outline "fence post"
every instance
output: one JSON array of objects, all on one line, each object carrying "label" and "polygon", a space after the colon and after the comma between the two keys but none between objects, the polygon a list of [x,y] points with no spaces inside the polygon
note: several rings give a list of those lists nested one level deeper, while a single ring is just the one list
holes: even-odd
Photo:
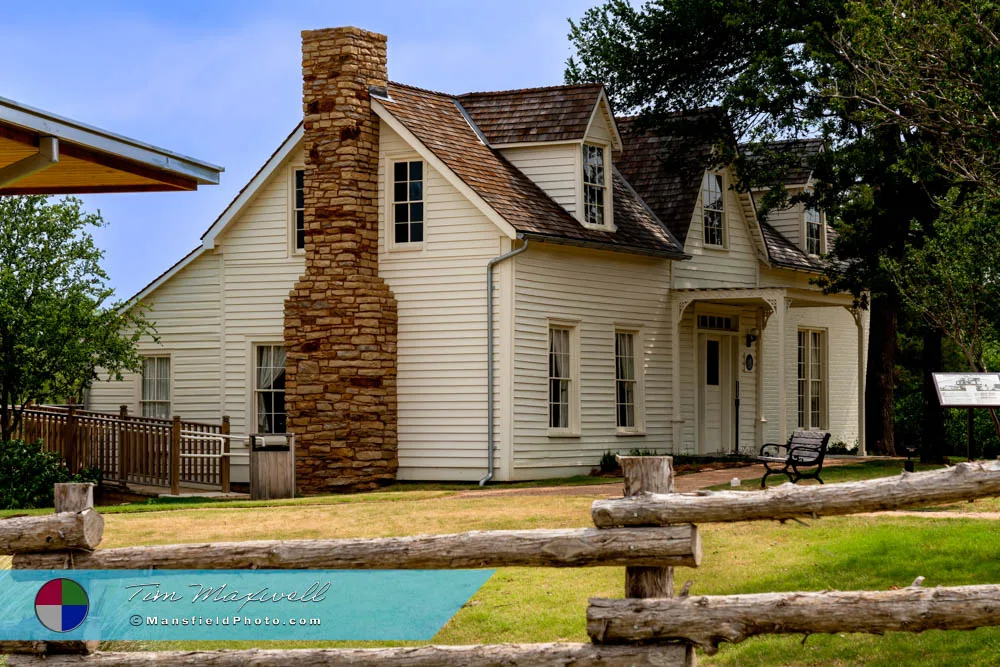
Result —
[{"label": "fence post", "polygon": [[223,493],[230,493],[230,457],[227,455],[231,452],[230,445],[230,441],[228,437],[230,434],[230,417],[224,414],[219,432],[224,436],[222,439],[222,456],[219,461],[220,469],[220,477],[221,489]]},{"label": "fence post", "polygon": [[81,512],[85,510],[94,508],[94,483],[55,483],[54,488],[54,507],[56,513],[69,512]]},{"label": "fence post", "polygon": [[181,433],[181,422],[180,417],[175,415],[172,424],[172,431],[169,472],[171,489],[171,494],[175,496],[179,495],[180,459]]},{"label": "fence post", "polygon": [[67,466],[70,472],[74,474],[79,470],[81,462],[80,452],[77,449],[76,424],[75,407],[71,405],[67,410],[67,417],[63,432],[63,444],[66,457]]},{"label": "fence post", "polygon": [[127,483],[128,459],[127,430],[124,423],[128,417],[128,405],[121,405],[119,411],[119,420],[117,431],[118,457],[118,467],[119,479],[123,484]]},{"label": "fence post", "polygon": [[[618,460],[621,466],[624,478],[624,497],[631,497],[645,492],[652,493],[673,493],[674,487],[672,457],[666,456],[618,456]],[[630,598],[661,598],[673,596],[673,567],[626,567],[625,586],[625,597]]]}]

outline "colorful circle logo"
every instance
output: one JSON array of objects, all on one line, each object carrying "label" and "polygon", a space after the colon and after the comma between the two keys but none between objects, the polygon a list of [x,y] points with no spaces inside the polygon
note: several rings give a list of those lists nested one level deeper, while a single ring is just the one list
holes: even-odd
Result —
[{"label": "colorful circle logo", "polygon": [[80,626],[87,616],[89,608],[89,600],[86,592],[81,585],[71,579],[59,578],[48,581],[40,588],[35,599],[35,609],[36,615],[41,624],[50,630],[57,632],[69,632]]}]

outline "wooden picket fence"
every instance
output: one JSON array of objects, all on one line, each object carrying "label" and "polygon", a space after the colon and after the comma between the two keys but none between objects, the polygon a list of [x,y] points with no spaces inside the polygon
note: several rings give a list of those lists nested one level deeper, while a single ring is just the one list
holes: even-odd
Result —
[{"label": "wooden picket fence", "polygon": [[35,406],[25,410],[15,436],[27,442],[41,441],[47,450],[59,453],[73,473],[84,468],[99,468],[106,481],[168,487],[176,494],[180,484],[192,484],[229,491],[229,470],[224,457],[212,457],[221,447],[228,452],[229,440],[223,436],[216,440],[211,437],[229,435],[229,419],[225,416],[219,424],[185,421],[177,417],[169,420],[130,415],[124,405],[118,414],[93,412],[69,407]]},{"label": "wooden picket fence", "polygon": [[626,587],[624,599],[591,599],[586,613],[590,643],[518,644],[349,649],[99,652],[94,642],[0,642],[0,653],[7,653],[9,666],[68,666],[209,665],[220,667],[243,665],[428,666],[506,667],[512,665],[596,667],[633,666],[681,667],[695,664],[695,646],[714,653],[720,642],[739,642],[754,635],[949,630],[1000,625],[1000,585],[921,588],[922,577],[905,588],[887,591],[805,592],[718,596],[691,596],[688,583],[676,597],[673,593],[673,566],[698,567],[702,555],[696,522],[788,520],[917,507],[1000,495],[1000,462],[964,463],[942,470],[867,481],[804,487],[789,485],[765,491],[674,494],[671,457],[622,457],[626,497],[594,502],[592,514],[596,529],[489,531],[393,538],[277,541],[169,545],[95,550],[102,536],[103,519],[93,508],[90,485],[57,485],[55,515],[12,518],[0,521],[0,554],[13,554],[14,569],[413,569],[626,566]]}]

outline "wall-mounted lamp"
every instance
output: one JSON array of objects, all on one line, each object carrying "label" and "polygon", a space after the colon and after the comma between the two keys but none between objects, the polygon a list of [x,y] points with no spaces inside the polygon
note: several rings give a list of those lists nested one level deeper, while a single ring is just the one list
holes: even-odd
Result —
[{"label": "wall-mounted lamp", "polygon": [[755,328],[752,328],[747,331],[746,336],[746,347],[750,348],[757,339],[758,341],[759,334],[759,330]]}]

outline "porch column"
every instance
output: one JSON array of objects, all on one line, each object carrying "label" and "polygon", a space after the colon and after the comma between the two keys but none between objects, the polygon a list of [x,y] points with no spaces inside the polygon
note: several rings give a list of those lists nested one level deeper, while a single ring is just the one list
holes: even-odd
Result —
[{"label": "porch column", "polygon": [[680,325],[684,310],[689,302],[678,297],[674,297],[671,310],[671,398],[672,402],[671,415],[672,437],[672,451],[676,453],[683,453],[680,447],[680,443],[682,432],[683,419],[681,415],[680,347]]},{"label": "porch column", "polygon": [[772,317],[778,334],[779,341],[777,353],[778,386],[778,413],[780,421],[779,428],[780,442],[787,442],[788,419],[787,402],[788,387],[786,383],[786,346],[787,342],[786,319],[786,312],[789,305],[789,299],[782,297],[775,300],[775,311]]},{"label": "porch column", "polygon": [[867,343],[868,323],[868,311],[858,308],[850,308],[857,327],[857,384],[858,390],[857,394],[858,444],[858,456],[867,456],[865,436],[865,404]]}]

